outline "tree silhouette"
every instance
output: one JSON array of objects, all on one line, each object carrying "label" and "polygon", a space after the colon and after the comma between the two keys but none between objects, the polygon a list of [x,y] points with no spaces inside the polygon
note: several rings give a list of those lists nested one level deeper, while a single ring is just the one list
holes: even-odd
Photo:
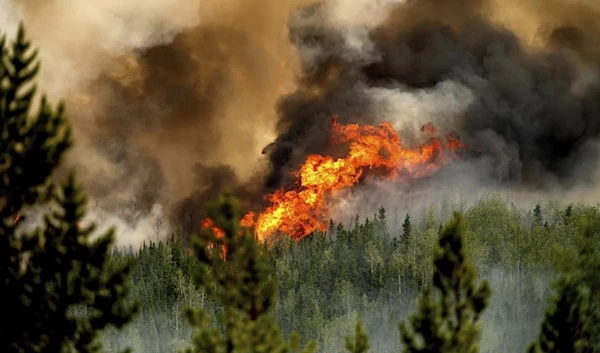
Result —
[{"label": "tree silhouette", "polygon": [[411,317],[408,324],[402,323],[400,327],[400,335],[405,346],[403,352],[408,353],[424,352],[433,353],[445,353],[449,352],[464,353],[478,353],[478,341],[480,333],[478,322],[482,313],[488,305],[491,290],[486,280],[478,286],[475,282],[476,274],[464,245],[464,226],[462,216],[456,212],[451,222],[442,229],[439,235],[438,244],[434,251],[434,262],[433,289],[427,288],[420,299],[417,313]]},{"label": "tree silhouette", "polygon": [[[229,192],[225,192],[216,200],[208,205],[208,215],[222,232],[215,234],[211,228],[205,228],[198,237],[194,239],[194,247],[195,255],[199,262],[198,270],[195,276],[195,281],[206,290],[207,296],[219,302],[223,310],[217,318],[217,327],[211,327],[208,314],[202,309],[189,309],[187,313],[190,323],[200,329],[194,338],[194,347],[187,352],[245,352],[268,353],[299,351],[299,338],[295,333],[289,343],[285,341],[271,311],[275,304],[276,284],[274,276],[271,272],[266,259],[261,253],[261,248],[249,229],[239,227],[240,213],[238,201]],[[313,352],[314,344],[310,343],[302,352],[306,353]]]},{"label": "tree silhouette", "polygon": [[[113,268],[107,262],[114,235],[112,230],[92,241],[93,224],[86,227],[79,226],[84,214],[85,198],[71,173],[63,184],[58,186],[52,181],[52,175],[68,148],[72,145],[71,130],[66,118],[63,103],[53,110],[43,96],[36,115],[29,114],[37,87],[32,82],[39,70],[40,64],[36,61],[37,51],[32,51],[22,23],[12,44],[8,46],[4,35],[0,41],[0,292],[4,300],[3,304],[8,310],[0,316],[0,352],[64,352],[76,350],[82,352],[95,352],[101,349],[97,339],[98,331],[112,325],[120,327],[130,320],[137,309],[137,305],[128,305],[124,302],[129,290],[124,284],[129,267]],[[23,212],[28,208],[43,205],[53,209],[44,216],[43,224],[31,233],[18,232],[26,217]]]},{"label": "tree silhouette", "polygon": [[576,241],[576,250],[557,247],[554,248],[557,269],[560,275],[553,283],[554,292],[541,324],[541,328],[537,341],[532,344],[529,349],[529,353],[587,353],[600,352],[600,254],[595,244],[593,230],[585,220],[580,229],[580,234]]}]

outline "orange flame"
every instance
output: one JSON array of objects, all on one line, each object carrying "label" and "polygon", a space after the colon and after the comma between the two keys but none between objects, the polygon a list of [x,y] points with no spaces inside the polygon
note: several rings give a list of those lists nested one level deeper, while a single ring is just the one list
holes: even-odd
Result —
[{"label": "orange flame", "polygon": [[[225,235],[224,231],[216,226],[212,219],[208,218],[205,218],[201,223],[201,229],[211,229],[215,237],[219,238],[223,238]],[[223,257],[225,257],[227,253],[227,250],[225,246],[222,246],[222,249]],[[212,249],[213,244],[209,244],[208,247],[209,250]]]},{"label": "orange flame", "polygon": [[212,230],[214,234],[217,238],[221,238],[225,235],[223,231],[215,225],[211,218],[205,218],[201,223],[201,229],[206,229],[208,228]]},{"label": "orange flame", "polygon": [[[431,124],[424,125],[420,130],[429,134],[430,142],[415,149],[403,147],[400,138],[389,122],[385,122],[376,127],[353,124],[343,125],[337,122],[337,116],[333,116],[332,137],[334,143],[341,144],[349,143],[349,150],[346,157],[335,159],[331,156],[309,155],[304,163],[294,175],[299,179],[299,189],[286,191],[282,188],[266,197],[272,204],[257,216],[253,211],[244,216],[239,225],[245,227],[254,227],[254,235],[262,242],[275,233],[286,234],[296,240],[306,237],[315,230],[325,231],[328,227],[329,211],[326,205],[327,198],[337,191],[348,188],[358,183],[366,169],[378,169],[384,172],[385,178],[398,179],[403,177],[418,178],[426,176],[438,170],[448,162],[448,157],[442,152],[449,151],[451,158],[456,150],[468,147],[449,135],[444,144],[437,136],[437,129]],[[223,232],[215,226],[210,219],[205,219],[202,227],[211,227],[217,236],[222,236]]]},{"label": "orange flame", "polygon": [[255,213],[253,212],[249,212],[241,219],[240,224],[241,227],[250,228],[252,227],[254,223]]},{"label": "orange flame", "polygon": [[[350,187],[358,183],[365,170],[377,168],[383,170],[388,178],[398,178],[405,175],[411,178],[418,178],[431,174],[448,162],[443,150],[453,151],[467,147],[452,137],[448,137],[445,144],[436,137],[437,131],[433,124],[428,124],[422,127],[421,131],[429,133],[431,142],[415,149],[403,147],[400,138],[389,122],[385,122],[376,127],[353,124],[343,125],[337,122],[338,117],[334,116],[332,126],[333,143],[350,143],[347,157],[335,159],[330,156],[310,155],[295,174],[299,179],[300,189],[286,192],[282,189],[266,197],[273,204],[259,215],[254,224],[256,237],[262,241],[276,232],[288,235],[297,240],[302,238],[317,230],[326,231],[329,216],[326,204],[327,198],[337,191]],[[254,219],[254,215],[247,214],[244,218],[246,226],[252,225],[247,218]]]}]

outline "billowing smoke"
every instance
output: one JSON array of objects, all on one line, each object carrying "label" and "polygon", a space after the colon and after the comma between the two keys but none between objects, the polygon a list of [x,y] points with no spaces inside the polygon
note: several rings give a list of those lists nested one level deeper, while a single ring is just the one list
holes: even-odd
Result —
[{"label": "billowing smoke", "polygon": [[600,5],[595,2],[556,1],[408,0],[398,4],[378,3],[389,10],[384,21],[373,27],[357,21],[341,27],[330,14],[332,6],[327,1],[299,11],[290,19],[290,38],[299,49],[303,72],[298,91],[284,98],[280,107],[280,123],[289,126],[268,152],[276,171],[270,181],[272,185],[279,185],[308,153],[328,153],[326,128],[332,114],[338,113],[350,121],[368,123],[390,120],[408,142],[422,124],[432,122],[441,129],[455,133],[470,146],[470,156],[462,166],[453,168],[454,178],[443,172],[449,183],[462,183],[461,187],[472,188],[474,181],[541,191],[593,186],[596,178],[597,140],[600,130],[599,39],[600,29]]},{"label": "billowing smoke", "polygon": [[65,97],[77,144],[68,156],[67,167],[75,166],[91,198],[92,218],[118,224],[122,242],[138,243],[149,236],[147,230],[159,216],[165,222],[163,235],[184,221],[195,232],[198,226],[198,212],[205,201],[222,187],[245,183],[261,188],[263,182],[249,183],[265,169],[260,153],[263,147],[274,138],[275,106],[279,96],[294,89],[293,76],[298,65],[294,50],[286,35],[287,17],[302,1],[217,1],[213,0],[125,1],[98,0],[74,3],[62,0],[44,2],[0,0],[0,29],[11,37],[18,23],[22,19],[43,60],[39,88],[55,101]]},{"label": "billowing smoke", "polygon": [[[531,13],[532,18],[541,17],[549,22],[540,24],[536,46],[526,43],[518,34],[495,19],[495,1],[447,0],[443,1],[411,0],[397,6],[389,13],[387,20],[362,38],[352,41],[347,32],[324,24],[323,18],[329,9],[325,3],[299,12],[291,21],[291,37],[300,50],[305,74],[302,88],[315,92],[315,84],[319,89],[317,95],[307,95],[304,90],[286,98],[282,106],[282,119],[291,124],[289,132],[279,138],[281,142],[271,155],[278,163],[287,163],[292,149],[297,153],[297,140],[308,146],[317,146],[326,136],[318,133],[327,123],[331,113],[340,113],[350,119],[392,121],[400,131],[431,121],[443,128],[458,131],[463,141],[470,144],[475,155],[491,157],[494,162],[493,174],[501,180],[543,184],[546,178],[567,182],[572,182],[574,167],[589,161],[590,147],[600,132],[600,111],[597,54],[594,43],[600,31],[600,23],[591,17],[599,14],[598,6],[581,2],[562,5],[562,1],[539,2],[549,13]],[[535,1],[529,1],[521,10],[531,10]],[[574,13],[587,13],[584,18],[576,21]],[[506,6],[517,6],[509,1]]]},{"label": "billowing smoke", "polygon": [[[180,225],[190,232],[196,231],[204,202],[225,187],[232,187],[245,202],[245,207],[260,205],[262,195],[295,182],[292,174],[310,153],[335,154],[339,152],[330,145],[327,130],[332,115],[339,114],[341,122],[376,123],[389,120],[407,144],[417,142],[419,127],[431,121],[443,132],[451,132],[470,145],[467,157],[416,187],[429,190],[442,184],[471,190],[474,184],[541,192],[574,189],[589,196],[596,179],[597,138],[600,133],[600,21],[600,6],[596,1],[538,0],[331,0],[318,2],[306,0],[223,0],[115,1],[97,0],[78,3],[61,0],[47,2],[0,0],[0,26],[10,33],[22,17],[43,59],[41,88],[55,99],[66,96],[77,144],[69,156],[69,165],[76,166],[89,192],[96,217],[116,217],[133,230],[153,224],[157,215],[169,223],[165,229]],[[124,242],[138,242],[135,233],[147,238],[146,230],[123,235]],[[375,196],[372,184],[356,194]],[[388,185],[381,194],[391,195]]]}]

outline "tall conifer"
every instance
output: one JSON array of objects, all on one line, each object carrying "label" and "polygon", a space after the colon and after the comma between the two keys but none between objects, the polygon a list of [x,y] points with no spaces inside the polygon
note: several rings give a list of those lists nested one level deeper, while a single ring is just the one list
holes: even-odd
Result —
[{"label": "tall conifer", "polygon": [[[32,50],[22,23],[15,38],[10,46],[4,36],[0,40],[0,292],[5,310],[0,317],[0,352],[70,352],[74,349],[80,352],[97,352],[100,348],[97,339],[98,331],[112,325],[120,327],[130,320],[137,307],[124,303],[129,289],[124,285],[129,267],[109,268],[108,258],[114,235],[112,230],[92,242],[93,225],[79,227],[84,214],[85,197],[71,173],[63,185],[57,186],[52,180],[52,176],[68,148],[72,145],[71,132],[62,102],[54,109],[42,96],[37,112],[30,115],[37,86],[32,83],[38,72],[37,51]],[[40,226],[34,232],[26,233],[18,231],[25,220],[24,211],[28,208],[42,205],[50,209]]]},{"label": "tall conifer", "polygon": [[[217,318],[217,326],[210,326],[208,314],[202,309],[188,310],[188,318],[191,324],[199,329],[194,338],[194,347],[187,352],[268,353],[296,352],[300,350],[299,337],[294,334],[290,342],[286,342],[272,312],[275,306],[276,290],[276,280],[271,272],[266,259],[261,252],[261,247],[248,228],[239,227],[240,211],[238,201],[226,191],[208,207],[208,215],[222,232],[222,236],[214,233],[210,228],[204,229],[194,241],[195,255],[199,262],[198,270],[195,276],[195,281],[206,290],[207,295],[221,305],[222,311]],[[314,350],[312,342],[301,352],[308,353]]]},{"label": "tall conifer", "polygon": [[491,291],[487,281],[476,285],[476,272],[473,267],[464,245],[464,226],[462,216],[456,212],[451,222],[444,227],[440,232],[437,246],[434,251],[434,264],[433,289],[427,288],[420,299],[417,313],[411,317],[408,324],[404,323],[400,325],[400,333],[404,346],[403,352],[408,353],[478,353],[478,341],[480,334],[478,323],[481,315],[487,306]]}]

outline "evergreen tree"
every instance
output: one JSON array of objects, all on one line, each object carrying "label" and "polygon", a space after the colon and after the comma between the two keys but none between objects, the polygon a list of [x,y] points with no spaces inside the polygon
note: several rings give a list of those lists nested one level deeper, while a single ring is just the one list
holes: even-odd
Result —
[{"label": "evergreen tree", "polygon": [[378,210],[377,218],[380,222],[385,223],[387,220],[386,210],[382,205]]},{"label": "evergreen tree", "polygon": [[543,221],[542,213],[541,212],[541,207],[539,203],[537,203],[533,211],[533,213],[535,225],[542,225]]},{"label": "evergreen tree", "polygon": [[387,225],[387,212],[386,210],[382,205],[379,209],[377,214],[374,219],[375,219],[375,225],[376,235],[377,235],[384,238],[384,239],[388,239],[389,237],[389,233]]},{"label": "evergreen tree", "polygon": [[568,225],[570,222],[572,217],[573,211],[572,213],[573,209],[572,205],[569,205],[566,209],[563,216],[563,221],[565,225]]},{"label": "evergreen tree", "polygon": [[412,232],[412,228],[409,214],[407,213],[404,221],[402,226],[403,230],[403,234],[402,241],[406,248],[409,244]]},{"label": "evergreen tree", "polygon": [[[79,227],[84,214],[85,197],[77,185],[72,173],[59,188],[51,179],[64,154],[72,144],[70,127],[65,116],[63,103],[53,110],[43,96],[36,115],[29,115],[36,89],[32,82],[40,67],[36,60],[37,52],[31,51],[22,23],[12,44],[8,46],[4,36],[0,40],[0,290],[4,307],[11,311],[0,315],[0,352],[99,352],[98,331],[112,325],[120,328],[131,319],[138,306],[124,303],[129,290],[125,283],[130,264],[117,268],[108,262],[114,235],[112,230],[102,235],[95,242],[90,239],[96,226]],[[44,217],[43,225],[30,233],[17,232],[25,219],[22,213],[25,208],[43,205],[50,207],[51,212]]]},{"label": "evergreen tree", "polygon": [[369,339],[367,333],[363,330],[362,324],[359,319],[356,324],[355,333],[353,337],[347,336],[345,339],[345,346],[346,350],[350,353],[367,353],[370,347],[369,344]]},{"label": "evergreen tree", "polygon": [[[216,236],[211,229],[204,229],[199,237],[195,238],[194,245],[195,256],[199,261],[199,267],[194,279],[205,289],[208,296],[219,302],[223,309],[217,318],[218,327],[209,327],[209,317],[203,309],[191,310],[187,312],[190,323],[200,329],[194,338],[194,348],[187,352],[262,352],[267,353],[299,351],[299,337],[294,333],[289,343],[285,341],[271,312],[275,305],[276,283],[262,254],[260,246],[250,230],[239,226],[240,214],[238,202],[227,192],[208,206],[208,215],[223,232],[224,236]],[[302,352],[308,353],[314,351],[314,344],[309,344]]]},{"label": "evergreen tree", "polygon": [[593,348],[591,326],[595,315],[590,304],[590,292],[581,287],[571,278],[565,277],[555,283],[556,292],[541,324],[541,330],[537,342],[532,345],[529,350],[530,353],[590,353],[600,351],[600,347]]},{"label": "evergreen tree", "polygon": [[433,277],[434,292],[428,287],[424,292],[419,302],[418,312],[410,318],[410,324],[401,323],[400,328],[400,334],[405,346],[403,352],[408,353],[424,352],[437,353],[474,353],[478,352],[478,341],[480,333],[478,322],[483,311],[487,307],[491,291],[487,281],[476,286],[476,272],[473,267],[464,245],[464,228],[462,216],[456,213],[450,223],[443,228],[439,235],[438,244],[434,251],[434,265],[435,269]]},{"label": "evergreen tree", "polygon": [[541,325],[541,331],[536,342],[530,345],[529,353],[585,353],[600,352],[600,255],[594,243],[593,231],[586,222],[580,230],[581,234],[576,243],[577,247],[577,255],[565,248],[555,248],[556,266],[561,275],[553,282],[554,293]]}]

